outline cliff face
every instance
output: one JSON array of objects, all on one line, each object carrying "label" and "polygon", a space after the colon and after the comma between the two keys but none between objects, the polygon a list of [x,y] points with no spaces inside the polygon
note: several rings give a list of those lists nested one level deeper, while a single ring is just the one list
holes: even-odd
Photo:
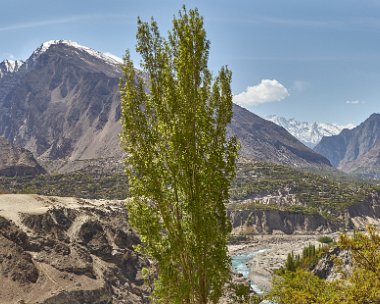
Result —
[{"label": "cliff face", "polygon": [[228,211],[234,234],[271,234],[279,232],[287,234],[320,233],[328,233],[338,231],[342,229],[353,229],[362,230],[369,224],[380,225],[380,199],[376,195],[364,202],[354,204],[338,212],[336,215],[325,217],[318,213],[312,214],[297,212],[254,208],[256,207],[236,209],[236,206]]},{"label": "cliff face", "polygon": [[[322,279],[328,280],[330,281],[338,279],[342,279],[344,275],[342,274],[350,274],[352,267],[352,255],[350,251],[344,250],[338,247],[333,247],[324,255],[322,257],[318,262],[313,269],[313,273],[317,276]],[[336,263],[338,257],[339,261],[340,259],[340,263]]]},{"label": "cliff face", "polygon": [[340,134],[333,136],[323,137],[321,141],[314,149],[317,152],[329,159],[334,166],[346,172],[354,172],[363,173],[369,175],[379,176],[380,168],[380,114],[372,114],[370,117],[354,129],[350,130],[345,129]]},{"label": "cliff face", "polygon": [[2,286],[0,303],[69,303],[73,304],[94,303],[98,304],[113,303],[146,303],[146,292],[140,270],[147,262],[134,252],[133,245],[139,244],[139,239],[129,226],[127,221],[128,217],[122,201],[100,201],[69,198],[47,197],[32,195],[0,195],[0,265],[0,285]]},{"label": "cliff face", "polygon": [[38,163],[33,156],[31,152],[27,150],[10,143],[4,138],[0,136],[0,176],[6,176],[8,177],[17,176],[34,175],[44,173],[45,171]]},{"label": "cliff face", "polygon": [[271,234],[279,232],[287,234],[306,233],[323,233],[337,230],[336,226],[329,222],[320,215],[317,214],[313,215],[298,213],[294,213],[286,211],[272,210],[249,209],[247,210],[236,210],[228,212],[230,216],[234,234]]}]

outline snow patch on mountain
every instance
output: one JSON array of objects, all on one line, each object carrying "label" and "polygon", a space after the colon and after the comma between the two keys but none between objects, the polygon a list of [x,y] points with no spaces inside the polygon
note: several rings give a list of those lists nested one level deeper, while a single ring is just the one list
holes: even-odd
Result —
[{"label": "snow patch on mountain", "polygon": [[50,47],[57,45],[62,45],[74,48],[87,53],[92,56],[104,61],[105,62],[111,65],[120,65],[121,61],[118,57],[112,54],[108,53],[103,53],[95,50],[86,46],[81,45],[76,42],[69,40],[50,40],[46,42],[45,42],[38,48],[33,52],[32,57],[32,58],[36,58],[47,51]]},{"label": "snow patch on mountain", "polygon": [[330,136],[339,134],[343,129],[351,129],[356,126],[352,124],[344,125],[339,125],[335,123],[305,122],[298,121],[294,118],[288,119],[276,115],[272,115],[265,118],[286,129],[288,132],[301,141],[306,145],[312,148],[319,143],[323,136]]},{"label": "snow patch on mountain", "polygon": [[1,79],[4,75],[12,73],[17,72],[19,68],[23,65],[24,61],[20,60],[11,60],[7,59],[1,62],[0,63],[0,77]]}]

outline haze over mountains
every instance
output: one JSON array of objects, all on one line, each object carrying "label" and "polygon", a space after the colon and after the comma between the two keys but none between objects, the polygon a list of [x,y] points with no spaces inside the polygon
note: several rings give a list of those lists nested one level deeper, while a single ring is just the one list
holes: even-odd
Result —
[{"label": "haze over mountains", "polygon": [[[43,44],[20,66],[4,74],[0,81],[0,134],[12,142],[31,151],[38,160],[47,167],[63,172],[76,170],[88,161],[96,159],[112,159],[121,160],[123,153],[119,146],[120,119],[121,111],[118,89],[119,78],[122,74],[118,61],[99,52],[67,40],[54,40]],[[328,160],[302,144],[284,129],[271,122],[265,120],[234,104],[234,117],[227,134],[238,136],[241,142],[241,153],[244,157],[301,167],[316,166],[331,166]]]},{"label": "haze over mountains", "polygon": [[298,139],[303,143],[309,147],[312,148],[320,142],[323,136],[330,136],[339,134],[344,128],[351,129],[355,127],[353,124],[344,125],[340,125],[333,123],[307,122],[299,121],[293,118],[288,119],[280,116],[272,115],[265,118],[280,126],[284,127],[287,131]]}]

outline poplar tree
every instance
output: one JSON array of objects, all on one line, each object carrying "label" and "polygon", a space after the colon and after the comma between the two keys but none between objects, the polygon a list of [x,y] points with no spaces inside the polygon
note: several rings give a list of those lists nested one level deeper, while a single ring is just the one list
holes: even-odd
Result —
[{"label": "poplar tree", "polygon": [[131,196],[127,203],[129,220],[140,236],[142,243],[138,250],[155,263],[155,276],[153,298],[157,303],[200,303],[217,302],[230,275],[230,261],[227,250],[227,243],[231,225],[227,217],[225,205],[229,200],[228,188],[235,174],[235,165],[238,149],[238,143],[235,137],[227,139],[226,128],[232,117],[231,71],[223,66],[214,79],[207,66],[210,43],[206,37],[203,20],[196,9],[188,10],[184,7],[173,20],[173,26],[166,39],[161,36],[156,21],[152,18],[149,23],[138,19],[137,42],[136,50],[141,56],[141,71],[136,70],[128,52],[124,56],[123,75],[120,84],[122,111],[122,147],[126,151],[125,164]]}]

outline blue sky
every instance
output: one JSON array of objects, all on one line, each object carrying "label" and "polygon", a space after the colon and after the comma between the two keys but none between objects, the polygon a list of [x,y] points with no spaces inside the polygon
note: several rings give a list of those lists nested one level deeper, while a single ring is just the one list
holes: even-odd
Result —
[{"label": "blue sky", "polygon": [[158,1],[98,0],[33,0],[0,0],[2,15],[0,21],[0,59],[13,58],[26,59],[42,42],[53,39],[68,39],[104,52],[109,52],[121,57],[126,49],[134,49],[137,15],[146,20],[153,16],[158,21],[162,34],[170,29],[173,15],[185,4],[188,8],[197,7],[205,19],[205,25],[211,44],[209,67],[215,72],[226,63],[234,73],[232,86],[236,101],[260,116],[275,114],[304,121],[335,122],[341,124],[360,123],[374,112],[379,112],[380,98],[380,1],[374,0],[285,0],[240,0],[176,1],[162,0]]}]

